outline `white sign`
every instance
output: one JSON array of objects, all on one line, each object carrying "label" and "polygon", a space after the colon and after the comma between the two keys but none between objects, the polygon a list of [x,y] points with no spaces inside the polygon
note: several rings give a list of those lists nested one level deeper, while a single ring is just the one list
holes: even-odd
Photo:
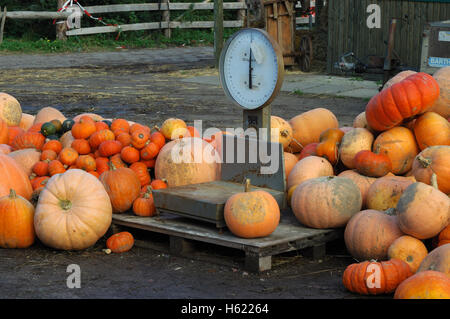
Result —
[{"label": "white sign", "polygon": [[440,31],[438,35],[438,40],[441,41],[450,42],[450,31]]},{"label": "white sign", "polygon": [[450,66],[450,58],[434,57],[429,57],[428,61],[428,65],[432,67],[440,67],[438,68]]}]

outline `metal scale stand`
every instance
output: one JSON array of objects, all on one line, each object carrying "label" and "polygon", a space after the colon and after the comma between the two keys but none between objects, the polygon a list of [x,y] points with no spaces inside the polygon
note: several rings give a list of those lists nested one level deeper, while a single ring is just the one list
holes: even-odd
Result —
[{"label": "metal scale stand", "polygon": [[[270,139],[270,131],[271,103],[279,93],[284,77],[284,66],[282,52],[277,42],[273,40],[267,32],[261,29],[247,28],[239,31],[229,38],[222,51],[219,65],[221,83],[227,97],[235,104],[243,109],[243,130],[254,129],[254,136],[223,135],[222,143],[223,147],[221,170],[221,180],[212,182],[180,186],[154,190],[153,195],[156,209],[161,213],[168,213],[215,224],[219,229],[226,226],[223,214],[225,204],[228,198],[236,193],[244,191],[244,182],[248,177],[251,181],[251,190],[265,190],[273,195],[281,208],[285,208],[285,183],[284,156],[282,145],[278,143],[272,143]],[[263,170],[276,160],[276,169],[268,174]],[[261,147],[265,147],[269,160],[258,156]],[[266,128],[266,134],[262,136],[259,129]],[[232,156],[228,155],[228,150],[234,150]],[[245,153],[245,160],[242,156],[243,149]]]}]

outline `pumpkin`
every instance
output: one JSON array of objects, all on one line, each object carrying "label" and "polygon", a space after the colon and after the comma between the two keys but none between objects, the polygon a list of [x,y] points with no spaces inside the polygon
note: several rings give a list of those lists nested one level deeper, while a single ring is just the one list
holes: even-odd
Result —
[{"label": "pumpkin", "polygon": [[53,176],[57,174],[61,174],[67,171],[66,170],[66,169],[62,163],[58,160],[54,160],[50,162],[48,166],[49,174],[51,176]]},{"label": "pumpkin", "polygon": [[308,156],[297,162],[292,169],[289,174],[287,180],[287,189],[288,189],[295,185],[300,184],[309,179],[315,178],[317,177],[334,175],[333,167],[330,162],[329,162],[324,158],[316,156]]},{"label": "pumpkin", "polygon": [[6,93],[0,92],[0,119],[4,121],[9,126],[19,126],[21,119],[22,115],[22,111],[21,106],[17,99],[10,95]]},{"label": "pumpkin", "polygon": [[277,142],[283,145],[283,150],[287,150],[292,140],[292,136],[293,132],[292,128],[288,122],[282,118],[277,116],[272,115],[270,120],[271,126],[271,141],[273,142]]},{"label": "pumpkin", "polygon": [[130,170],[131,169],[135,172],[139,179],[142,187],[143,186],[146,185],[150,183],[151,179],[150,175],[145,164],[141,162],[136,162],[129,166]]},{"label": "pumpkin", "polygon": [[440,94],[438,98],[429,110],[435,112],[439,114],[445,118],[449,118],[450,116],[450,68],[449,66],[441,68],[434,72],[433,77],[437,82],[439,86],[440,90]]},{"label": "pumpkin", "polygon": [[145,147],[140,150],[140,158],[144,160],[150,160],[156,158],[160,150],[159,146],[155,143],[153,142],[149,142]]},{"label": "pumpkin", "polygon": [[133,202],[133,206],[132,209],[134,214],[138,216],[146,217],[150,217],[155,215],[156,214],[156,210],[154,202],[152,193],[150,187],[150,189],[146,191],[143,195],[139,197]]},{"label": "pumpkin", "polygon": [[66,250],[78,250],[85,249],[91,246],[106,233],[111,224],[112,218],[112,209],[109,197],[102,184],[99,180],[87,172],[77,169],[72,169],[62,174],[55,175],[48,180],[45,188],[43,188],[40,194],[35,213],[34,224],[37,236],[43,244],[52,248]]},{"label": "pumpkin", "polygon": [[12,146],[13,144],[14,139],[19,135],[25,132],[25,130],[19,127],[15,126],[11,126],[10,128],[9,126],[8,133],[9,139],[7,143],[7,144]]},{"label": "pumpkin", "polygon": [[430,270],[422,272],[418,272],[412,276],[403,281],[397,288],[394,295],[394,299],[450,299],[450,277],[440,272]]},{"label": "pumpkin", "polygon": [[418,273],[419,272],[430,270],[438,271],[444,273],[450,277],[450,244],[444,244],[432,250],[423,260],[418,269]]},{"label": "pumpkin", "polygon": [[304,158],[308,156],[315,155],[317,155],[316,148],[317,150],[317,145],[320,143],[310,143],[303,148],[301,152],[296,154],[297,157],[299,161]]},{"label": "pumpkin", "polygon": [[9,128],[6,122],[1,119],[0,120],[0,144],[7,144],[10,142],[9,135]]},{"label": "pumpkin", "polygon": [[34,206],[27,200],[21,196],[16,194],[15,189],[10,189],[9,195],[0,197],[0,247],[5,248],[26,248],[32,245],[35,239],[35,233],[33,224],[34,216]]},{"label": "pumpkin", "polygon": [[91,153],[91,147],[88,141],[84,139],[76,139],[72,142],[71,147],[80,155],[86,155],[90,153]]},{"label": "pumpkin", "polygon": [[416,119],[414,123],[414,134],[416,138],[418,146],[422,150],[430,146],[439,145],[450,145],[450,122],[447,121],[447,119],[434,112],[426,112]]},{"label": "pumpkin", "polygon": [[35,118],[35,116],[26,113],[22,113],[21,121],[20,122],[19,127],[26,131],[27,130],[33,125]]},{"label": "pumpkin", "polygon": [[450,146],[432,146],[425,149],[416,156],[412,165],[412,173],[417,181],[430,185],[431,185],[431,178],[433,173],[436,174],[438,189],[449,196],[450,192]]},{"label": "pumpkin", "polygon": [[0,144],[0,154],[2,154],[6,155],[12,152],[13,151],[12,147],[6,144]]},{"label": "pumpkin", "polygon": [[36,149],[24,149],[22,150],[14,151],[8,154],[8,156],[14,159],[20,166],[23,170],[27,176],[30,176],[32,172],[32,169],[35,164],[40,161],[41,154],[40,152],[35,150]]},{"label": "pumpkin", "polygon": [[46,150],[42,151],[40,158],[41,161],[48,160],[53,160],[57,159],[58,155],[55,151],[51,150]]},{"label": "pumpkin", "polygon": [[0,154],[0,176],[2,177],[0,181],[0,196],[4,196],[9,194],[10,189],[14,189],[18,195],[23,197],[28,200],[32,199],[31,198],[32,192],[32,188],[28,177],[21,166],[12,158],[7,155]]},{"label": "pumpkin", "polygon": [[392,85],[402,81],[403,80],[409,76],[414,74],[418,72],[410,70],[406,70],[398,73],[384,84],[383,89],[385,89],[392,86]]},{"label": "pumpkin", "polygon": [[24,132],[16,136],[13,141],[11,146],[16,150],[24,149],[29,148],[33,148],[40,151],[45,143],[45,138],[41,133],[37,132],[31,132],[27,131],[29,132]]},{"label": "pumpkin", "polygon": [[109,156],[110,162],[110,163],[116,167],[117,168],[124,167],[128,167],[127,164],[126,164],[122,161],[120,153],[114,155],[110,157]]},{"label": "pumpkin", "polygon": [[366,208],[367,204],[367,193],[369,188],[376,180],[376,178],[374,178],[366,176],[360,174],[355,170],[345,170],[338,174],[337,176],[342,177],[346,177],[350,179],[356,184],[360,191],[362,198],[362,208]]},{"label": "pumpkin", "polygon": [[200,183],[214,181],[220,179],[220,158],[218,154],[211,145],[200,138],[192,137],[194,138],[186,137],[188,138],[177,139],[166,144],[160,151],[155,164],[155,179],[165,179],[169,187]]},{"label": "pumpkin", "polygon": [[59,154],[62,149],[62,145],[60,141],[56,140],[50,140],[44,144],[42,148],[42,152],[46,151],[47,150],[52,150],[57,154]]},{"label": "pumpkin", "polygon": [[81,119],[72,126],[71,132],[74,139],[89,139],[90,136],[96,132],[96,128],[95,123],[92,119],[84,117],[81,118]]},{"label": "pumpkin", "polygon": [[130,125],[128,121],[124,119],[119,118],[113,120],[110,127],[111,131],[115,132],[116,130],[121,132],[125,132],[129,133],[130,127]]},{"label": "pumpkin", "polygon": [[450,243],[450,224],[442,230],[439,234],[437,240],[438,240],[437,245],[438,246],[444,245]]},{"label": "pumpkin", "polygon": [[109,170],[109,159],[105,157],[99,157],[95,159],[96,163],[96,170],[99,174],[100,175],[104,172]]},{"label": "pumpkin", "polygon": [[408,177],[396,176],[383,176],[385,177],[378,178],[369,188],[367,192],[367,208],[371,209],[380,210],[386,210],[390,208],[395,208],[401,196],[408,186],[409,186],[415,182],[412,178]]},{"label": "pumpkin", "polygon": [[123,147],[131,145],[131,135],[129,133],[125,132],[120,132],[116,137],[115,139],[121,143]]},{"label": "pumpkin", "polygon": [[294,166],[296,165],[298,161],[297,157],[293,154],[292,153],[284,152],[284,160],[285,176],[286,180]]},{"label": "pumpkin", "polygon": [[224,209],[224,219],[229,230],[236,236],[243,238],[256,238],[268,236],[274,232],[278,225],[280,220],[280,210],[277,202],[271,194],[265,191],[257,190],[251,191],[250,181],[248,178],[246,181],[244,192],[234,194],[226,201]]},{"label": "pumpkin", "polygon": [[63,164],[67,166],[69,166],[75,164],[76,160],[78,159],[79,155],[77,151],[70,147],[66,147],[62,149],[58,156],[58,160]]},{"label": "pumpkin", "polygon": [[286,200],[288,205],[291,206],[291,201],[294,190],[298,187],[299,184],[292,186],[288,189]]},{"label": "pumpkin", "polygon": [[75,163],[76,167],[80,169],[84,170],[88,172],[93,171],[96,169],[96,162],[94,158],[89,155],[80,155],[77,159]]},{"label": "pumpkin", "polygon": [[44,188],[50,178],[49,176],[37,176],[30,181],[32,186],[33,191],[40,190],[38,189]]},{"label": "pumpkin", "polygon": [[372,133],[375,133],[375,130],[374,130],[368,125],[367,120],[365,114],[365,112],[361,112],[355,117],[352,124],[353,128],[364,128],[368,130]]},{"label": "pumpkin", "polygon": [[371,209],[367,209],[357,213],[350,219],[345,228],[344,235],[344,239],[347,250],[356,260],[369,260],[373,259],[380,260],[385,260],[388,255],[388,250],[392,243],[398,238],[405,234],[400,229],[397,222],[397,217],[390,211],[385,212]]},{"label": "pumpkin", "polygon": [[340,160],[346,167],[350,169],[354,169],[355,167],[354,159],[357,153],[363,150],[371,150],[374,137],[372,133],[368,130],[364,128],[355,128],[343,135],[339,148],[339,156]]},{"label": "pumpkin", "polygon": [[421,72],[411,75],[387,88],[381,91],[371,98],[366,107],[365,112],[367,121],[370,127],[378,131],[384,131],[392,128],[402,123],[404,120],[425,112],[433,105],[439,96],[439,85],[431,75]]},{"label": "pumpkin", "polygon": [[[107,129],[103,129],[99,131],[97,131],[90,136],[89,141],[90,149],[95,150],[97,149],[102,142],[109,140],[115,140],[115,136],[114,134],[111,130]],[[102,123],[106,125],[104,122],[96,122],[98,123]],[[123,133],[126,134],[128,133]]]},{"label": "pumpkin", "polygon": [[125,146],[121,151],[121,157],[123,161],[129,164],[131,164],[139,161],[140,157],[140,153],[139,150],[132,146]]},{"label": "pumpkin", "polygon": [[167,181],[163,179],[164,180],[155,179],[151,181],[150,186],[151,186],[153,190],[167,188]]},{"label": "pumpkin", "polygon": [[150,137],[150,135],[147,131],[143,130],[138,130],[131,134],[131,143],[133,147],[139,150],[140,150],[145,147]]},{"label": "pumpkin", "polygon": [[139,179],[135,172],[129,168],[123,167],[117,168],[110,162],[110,170],[103,172],[100,176],[100,180],[104,186],[110,198],[112,208],[114,213],[122,213],[130,209],[134,201],[140,195],[141,184]]},{"label": "pumpkin", "polygon": [[187,126],[188,134],[187,132],[186,137],[200,137],[200,132],[193,126]]},{"label": "pumpkin", "polygon": [[79,122],[79,120],[83,117],[87,116],[91,118],[94,122],[100,122],[104,120],[105,119],[101,116],[97,114],[93,113],[81,113],[73,118],[74,123],[75,122]]},{"label": "pumpkin", "polygon": [[300,152],[303,148],[305,146],[311,143],[319,142],[320,134],[330,128],[338,128],[339,124],[335,115],[327,109],[323,108],[316,108],[300,114],[289,120],[289,124],[291,125],[293,131],[292,135],[293,137],[290,146],[293,153]]},{"label": "pumpkin", "polygon": [[72,143],[75,139],[72,134],[71,131],[68,131],[62,135],[60,139],[60,141],[62,145],[63,148],[70,147]]},{"label": "pumpkin", "polygon": [[317,156],[320,156],[325,158],[333,165],[337,164],[338,158],[338,152],[339,146],[344,135],[344,133],[342,130],[334,128],[325,130],[320,136],[319,143],[317,146],[316,151]]},{"label": "pumpkin", "polygon": [[161,132],[157,131],[154,131],[150,136],[150,141],[154,143],[159,146],[159,150],[160,149],[165,145],[166,141],[164,136]]},{"label": "pumpkin", "polygon": [[187,136],[189,132],[188,131],[186,123],[181,119],[175,118],[169,118],[164,121],[161,127],[160,131],[167,140],[173,140],[181,138]]},{"label": "pumpkin", "polygon": [[39,111],[35,117],[33,125],[34,124],[36,124],[49,122],[56,119],[60,121],[62,123],[67,119],[60,111],[55,108],[51,107],[45,107],[40,110]]},{"label": "pumpkin", "polygon": [[385,131],[379,135],[378,135],[373,144],[373,150],[378,150],[379,153],[387,155],[390,159],[392,164],[392,173],[396,175],[403,175],[411,169],[413,160],[419,151],[414,135],[410,130],[404,127],[395,127]]},{"label": "pumpkin", "polygon": [[134,239],[130,232],[121,232],[113,235],[108,238],[106,242],[106,247],[112,251],[114,253],[122,253],[128,251],[133,247],[134,243]]},{"label": "pumpkin", "polygon": [[149,134],[151,133],[151,129],[148,126],[140,124],[141,123],[135,123],[130,126],[129,133],[132,134],[137,131],[142,130]]},{"label": "pumpkin", "polygon": [[50,161],[48,160],[44,160],[46,161],[40,161],[36,163],[35,164],[32,169],[32,173],[36,175],[34,176],[48,176],[49,174],[48,165]]},{"label": "pumpkin", "polygon": [[407,187],[401,196],[396,207],[396,212],[400,228],[403,232],[419,239],[426,239],[431,238],[437,235],[447,226],[450,221],[450,198],[445,194],[438,190],[434,187],[420,182],[416,182]]},{"label": "pumpkin", "polygon": [[113,140],[108,140],[101,143],[98,148],[99,152],[99,154],[103,157],[108,157],[112,156],[116,154],[120,154],[121,151],[123,147],[121,143],[119,141]]},{"label": "pumpkin", "polygon": [[412,272],[416,273],[423,260],[427,255],[428,251],[426,247],[422,241],[411,236],[405,235],[398,238],[392,243],[388,249],[388,258],[391,259],[395,258],[402,260],[408,264]]},{"label": "pumpkin", "polygon": [[98,132],[104,130],[109,130],[109,126],[106,122],[100,121],[95,121],[96,131]]},{"label": "pumpkin", "polygon": [[300,184],[293,192],[291,200],[291,205],[293,213],[300,223],[312,228],[332,228],[343,227],[350,219],[355,214],[361,210],[362,202],[361,194],[355,183],[350,178],[331,176],[326,176],[309,179]]},{"label": "pumpkin", "polygon": [[358,172],[363,175],[373,177],[380,177],[384,176],[392,170],[392,164],[390,159],[387,155],[374,152],[367,150],[362,150],[355,155],[354,162],[355,167]]},{"label": "pumpkin", "polygon": [[379,262],[373,261],[365,261],[358,263],[354,263],[348,266],[345,270],[342,278],[343,284],[349,291],[363,295],[369,295],[388,294],[394,292],[398,285],[413,274],[406,263],[404,261],[397,259],[391,259],[393,260]]}]

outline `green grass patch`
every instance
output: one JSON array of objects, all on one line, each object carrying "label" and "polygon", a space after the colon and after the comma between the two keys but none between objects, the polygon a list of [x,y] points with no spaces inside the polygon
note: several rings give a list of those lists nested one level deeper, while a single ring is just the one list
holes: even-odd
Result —
[{"label": "green grass patch", "polygon": [[296,95],[301,96],[305,94],[305,93],[298,89],[292,92],[292,93]]}]

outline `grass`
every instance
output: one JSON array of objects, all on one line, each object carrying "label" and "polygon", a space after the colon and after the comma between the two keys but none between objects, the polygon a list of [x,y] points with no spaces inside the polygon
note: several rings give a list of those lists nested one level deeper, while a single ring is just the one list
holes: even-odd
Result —
[{"label": "grass", "polygon": [[295,89],[292,93],[296,95],[301,96],[305,94],[305,93],[298,89],[296,91]]},{"label": "grass", "polygon": [[[25,38],[20,39],[10,38],[5,38],[2,44],[0,44],[0,53],[6,54],[25,53],[59,53],[82,52],[109,51],[115,50],[119,47],[131,49],[146,48],[162,48],[171,46],[190,45],[188,46],[211,45],[214,43],[214,35],[213,30],[208,29],[202,30],[193,29],[189,30],[185,29],[173,29],[171,38],[164,37],[161,32],[149,31],[124,32],[119,35],[117,33],[92,35],[86,36],[74,36],[70,37],[65,41],[42,38],[35,39]],[[237,30],[233,28],[224,29],[224,37],[227,38]]]}]

